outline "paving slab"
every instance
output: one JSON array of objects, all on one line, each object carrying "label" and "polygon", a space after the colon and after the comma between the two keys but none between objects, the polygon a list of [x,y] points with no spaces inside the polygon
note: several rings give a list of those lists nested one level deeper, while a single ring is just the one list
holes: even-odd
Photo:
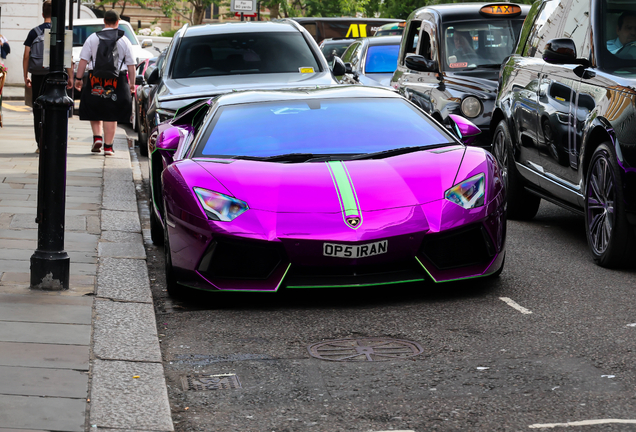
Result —
[{"label": "paving slab", "polygon": [[0,342],[0,366],[16,366],[38,368],[48,368],[82,370],[88,370],[89,350],[89,346],[73,345],[62,345],[30,343],[4,342]]},{"label": "paving slab", "polygon": [[95,316],[93,336],[93,354],[100,359],[137,361],[142,362],[161,362],[162,358],[159,346],[153,305],[144,303],[127,303],[99,299],[95,299]]},{"label": "paving slab", "polygon": [[144,245],[136,242],[117,243],[108,242],[100,242],[98,246],[98,253],[99,257],[106,257],[129,258],[144,260],[146,256]]},{"label": "paving slab", "polygon": [[60,397],[82,399],[87,399],[88,379],[88,373],[72,370],[0,366],[0,394],[9,395],[35,396],[50,397]]},{"label": "paving slab", "polygon": [[[36,323],[5,321],[0,321],[0,341],[7,342],[26,342],[69,345],[90,345],[91,325],[66,324]],[[2,392],[2,387],[0,384],[0,392]]]},{"label": "paving slab", "polygon": [[174,431],[173,427],[165,383],[163,367],[160,363],[146,363],[96,360],[93,365],[92,378],[92,387],[90,413],[90,424],[100,428],[164,431]]},{"label": "paving slab", "polygon": [[141,225],[137,211],[133,212],[102,210],[102,230],[112,230],[132,232],[141,232]]},{"label": "paving slab", "polygon": [[84,432],[86,403],[85,399],[57,398],[47,398],[28,396],[0,395],[0,424],[8,428],[25,429],[37,429],[49,431]]},{"label": "paving slab", "polygon": [[61,304],[53,308],[45,304],[23,303],[16,303],[12,304],[0,303],[0,320],[5,321],[32,322],[67,324],[90,324],[91,320],[92,312],[91,308],[86,306]]}]

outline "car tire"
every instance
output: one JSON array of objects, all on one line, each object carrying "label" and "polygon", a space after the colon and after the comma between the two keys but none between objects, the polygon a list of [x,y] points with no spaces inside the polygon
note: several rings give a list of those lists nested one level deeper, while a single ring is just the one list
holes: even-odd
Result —
[{"label": "car tire", "polygon": [[168,229],[164,229],[164,238],[163,245],[164,243],[165,266],[166,287],[168,295],[173,298],[178,299],[184,298],[185,294],[185,287],[181,287],[177,282],[177,280],[172,262]]},{"label": "car tire", "polygon": [[538,211],[541,199],[537,196],[530,193],[526,190],[516,168],[512,151],[512,141],[506,121],[502,120],[497,126],[493,138],[493,153],[500,167],[503,182],[506,188],[507,202],[507,215],[510,219],[517,220],[529,220],[533,218]]},{"label": "car tire", "polygon": [[633,259],[634,247],[636,243],[633,228],[629,223],[625,214],[624,205],[625,200],[622,179],[618,174],[620,170],[611,143],[605,142],[595,149],[587,170],[585,186],[585,222],[588,244],[595,263],[603,267],[613,268],[623,266]]},{"label": "car tire", "polygon": [[143,131],[145,129],[139,125],[137,133],[138,133],[138,137],[137,141],[139,148],[139,150],[141,155],[147,157],[149,152],[148,151],[148,134]]},{"label": "car tire", "polygon": [[154,244],[160,246],[164,244],[164,229],[155,212],[153,203],[152,199],[149,200],[150,214],[150,228],[151,238]]}]

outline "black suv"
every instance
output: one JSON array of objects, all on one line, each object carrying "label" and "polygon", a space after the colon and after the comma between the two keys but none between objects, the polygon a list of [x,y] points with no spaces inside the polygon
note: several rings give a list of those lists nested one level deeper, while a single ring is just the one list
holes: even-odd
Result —
[{"label": "black suv", "polygon": [[636,213],[636,49],[632,46],[636,36],[631,30],[636,24],[636,3],[619,0],[544,0],[535,3],[527,16],[515,54],[508,59],[501,71],[499,92],[491,125],[494,130],[493,151],[502,166],[508,189],[508,217],[528,220],[536,215],[541,198],[584,215],[588,242],[594,261],[602,266],[615,267],[634,260]]}]

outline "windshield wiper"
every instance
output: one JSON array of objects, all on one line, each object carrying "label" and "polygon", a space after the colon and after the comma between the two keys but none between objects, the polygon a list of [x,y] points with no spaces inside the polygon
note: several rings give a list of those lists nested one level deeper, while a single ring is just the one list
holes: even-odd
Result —
[{"label": "windshield wiper", "polygon": [[354,156],[343,160],[354,160],[375,159],[379,159],[405,154],[425,150],[448,146],[454,143],[444,143],[440,144],[421,146],[417,146],[405,147],[388,150],[372,153],[367,153]]},{"label": "windshield wiper", "polygon": [[238,156],[232,157],[233,159],[252,160],[257,161],[280,162],[303,162],[310,159],[324,155],[317,155],[310,153],[289,153],[287,154],[276,155],[264,157],[250,156]]}]

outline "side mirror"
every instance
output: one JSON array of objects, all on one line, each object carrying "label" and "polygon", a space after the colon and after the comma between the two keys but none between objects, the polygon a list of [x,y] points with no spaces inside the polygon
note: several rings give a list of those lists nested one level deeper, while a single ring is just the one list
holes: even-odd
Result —
[{"label": "side mirror", "polygon": [[135,85],[139,86],[140,85],[144,85],[144,79],[143,75],[136,75],[135,81]]},{"label": "side mirror", "polygon": [[145,75],[144,76],[147,83],[152,85],[154,84],[158,84],[159,82],[159,69],[156,67],[149,67],[146,71]]},{"label": "side mirror", "polygon": [[152,47],[153,45],[153,43],[151,39],[143,39],[141,43],[141,47],[144,48]]},{"label": "side mirror", "polygon": [[163,150],[172,151],[176,150],[179,144],[181,137],[180,129],[177,127],[169,127],[162,131],[157,138],[155,146],[156,150]]},{"label": "side mirror", "polygon": [[548,63],[560,65],[563,64],[576,64],[588,67],[590,64],[588,60],[583,58],[577,58],[576,46],[573,40],[568,38],[558,38],[549,40],[545,46],[543,54],[543,60]]},{"label": "side mirror", "polygon": [[341,76],[345,74],[346,72],[345,64],[343,62],[338,56],[334,56],[333,63],[331,69],[334,76]]},{"label": "side mirror", "polygon": [[464,144],[469,145],[475,141],[475,137],[481,133],[481,131],[478,127],[468,120],[458,115],[453,114],[449,114],[449,122],[451,130]]},{"label": "side mirror", "polygon": [[345,73],[350,74],[353,72],[353,68],[351,63],[347,62],[348,63],[344,63],[345,69]]},{"label": "side mirror", "polygon": [[419,55],[410,55],[405,58],[405,65],[411,70],[423,72],[438,72],[438,68],[436,62]]}]

